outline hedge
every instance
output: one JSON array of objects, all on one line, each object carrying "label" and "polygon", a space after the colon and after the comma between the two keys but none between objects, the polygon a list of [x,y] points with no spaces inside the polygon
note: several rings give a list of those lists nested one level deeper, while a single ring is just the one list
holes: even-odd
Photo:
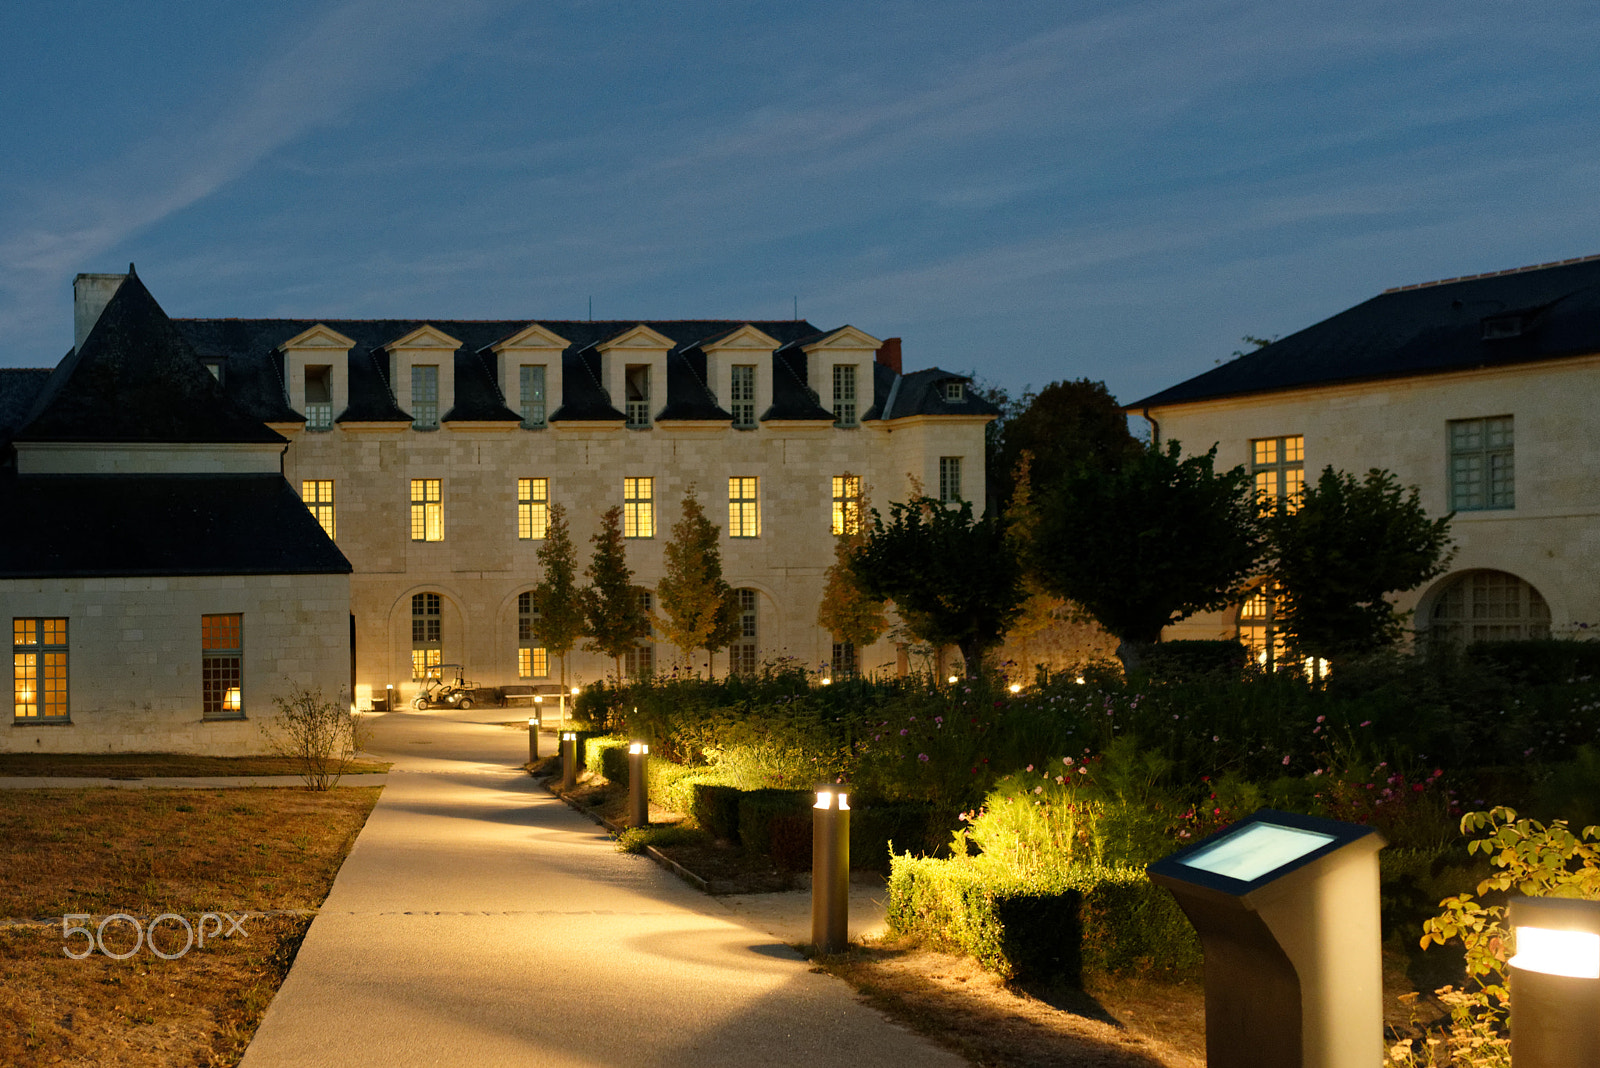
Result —
[{"label": "hedge", "polygon": [[1190,968],[1202,960],[1198,939],[1170,893],[1153,885],[1141,870],[1121,868],[1078,868],[1056,873],[1022,874],[981,857],[940,860],[896,854],[892,860],[889,887],[888,926],[891,932],[918,937],[936,948],[968,954],[987,969],[1009,980],[1061,980],[1078,985],[1085,970],[1116,972]]},{"label": "hedge", "polygon": [[740,792],[737,821],[739,839],[748,853],[770,856],[776,865],[785,870],[804,870],[811,865],[811,809],[815,799],[814,791],[763,789]]},{"label": "hedge", "polygon": [[1493,670],[1512,681],[1541,683],[1562,682],[1581,676],[1600,676],[1600,641],[1578,641],[1559,639],[1517,641],[1487,641],[1472,643],[1465,648],[1465,656],[1468,661]]},{"label": "hedge", "polygon": [[1237,640],[1180,640],[1156,643],[1142,649],[1140,667],[1152,681],[1179,682],[1218,678],[1238,682],[1248,661],[1248,649]]},{"label": "hedge", "polygon": [[717,839],[733,843],[739,842],[739,810],[741,798],[744,792],[733,786],[701,782],[694,784],[690,813],[700,827]]}]

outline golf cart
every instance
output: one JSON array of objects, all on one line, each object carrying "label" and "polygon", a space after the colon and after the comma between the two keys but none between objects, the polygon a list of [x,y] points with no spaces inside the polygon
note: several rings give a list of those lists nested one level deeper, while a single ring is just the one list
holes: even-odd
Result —
[{"label": "golf cart", "polygon": [[419,710],[440,707],[456,709],[468,709],[473,708],[475,684],[464,679],[462,664],[443,664],[429,671],[438,671],[437,675],[430,674],[423,682],[420,690],[413,700],[413,706]]}]

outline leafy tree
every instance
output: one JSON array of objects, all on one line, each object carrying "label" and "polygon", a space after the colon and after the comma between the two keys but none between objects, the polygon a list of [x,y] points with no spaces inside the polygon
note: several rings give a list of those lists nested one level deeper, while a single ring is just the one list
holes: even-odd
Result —
[{"label": "leafy tree", "polygon": [[901,617],[915,636],[936,646],[955,644],[961,649],[968,677],[979,673],[983,652],[999,643],[1019,611],[1024,597],[1021,566],[1007,542],[1003,520],[992,514],[975,520],[971,504],[963,501],[957,509],[925,496],[906,503],[891,503],[888,524],[875,509],[865,543],[851,555],[851,569],[860,588],[877,599],[893,599]]},{"label": "leafy tree", "polygon": [[709,657],[732,642],[738,634],[738,607],[729,584],[723,579],[718,539],[722,528],[710,522],[696,496],[695,487],[691,483],[683,497],[681,518],[673,526],[671,539],[664,548],[665,575],[656,588],[662,615],[653,618],[668,640],[692,663],[694,649],[705,648]]},{"label": "leafy tree", "polygon": [[[816,621],[818,626],[829,632],[835,642],[851,644],[859,649],[872,645],[889,627],[882,602],[865,591],[857,580],[850,564],[851,556],[866,544],[866,532],[863,524],[858,523],[834,538],[835,561],[826,571],[823,596],[818,608]],[[864,512],[870,507],[865,488],[862,489],[859,507]]]},{"label": "leafy tree", "polygon": [[623,674],[623,657],[650,633],[650,622],[640,602],[639,589],[631,583],[632,573],[626,562],[625,543],[622,534],[622,508],[615,505],[601,516],[601,529],[590,538],[594,548],[592,560],[585,572],[592,584],[583,590],[584,611],[590,640],[584,647],[587,651],[601,652],[614,658],[619,683]]},{"label": "leafy tree", "polygon": [[1301,655],[1327,659],[1370,653],[1394,643],[1402,636],[1405,618],[1387,599],[1388,594],[1409,590],[1444,572],[1451,552],[1450,516],[1430,520],[1414,487],[1405,492],[1390,472],[1373,468],[1362,480],[1326,467],[1314,485],[1307,485],[1295,499],[1279,501],[1266,522],[1271,558],[1269,569],[1277,592],[1275,623],[1289,646]]},{"label": "leafy tree", "polygon": [[566,687],[568,656],[579,638],[584,637],[586,625],[583,594],[576,585],[577,558],[563,504],[555,503],[550,506],[549,520],[545,541],[535,554],[543,570],[543,578],[531,592],[531,601],[536,613],[534,628],[540,643],[561,661],[560,683]]},{"label": "leafy tree", "polygon": [[1119,641],[1118,656],[1129,671],[1138,666],[1142,647],[1158,641],[1163,628],[1196,612],[1218,610],[1233,602],[1256,566],[1261,544],[1260,523],[1247,472],[1242,466],[1220,473],[1214,470],[1216,448],[1201,456],[1182,458],[1177,440],[1163,447],[1138,448],[1117,470],[1105,471],[1081,464],[1040,496],[1038,523],[1028,554],[1029,567],[1045,589],[1080,605]]},{"label": "leafy tree", "polygon": [[1037,393],[1025,392],[1019,400],[1016,413],[1003,420],[998,460],[991,473],[996,501],[1009,502],[1016,486],[1016,468],[1024,452],[1032,453],[1034,486],[1045,491],[1057,480],[1084,466],[1097,471],[1114,471],[1140,451],[1140,443],[1128,432],[1126,416],[1102,382],[1085,379],[1051,383]]}]

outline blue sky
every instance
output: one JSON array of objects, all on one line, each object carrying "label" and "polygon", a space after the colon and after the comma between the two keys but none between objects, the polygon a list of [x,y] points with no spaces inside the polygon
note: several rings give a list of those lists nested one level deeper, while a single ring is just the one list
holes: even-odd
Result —
[{"label": "blue sky", "polygon": [[1087,375],[1128,402],[1226,360],[1245,334],[1286,335],[1394,285],[1600,252],[1600,6],[1530,2],[1117,2],[517,3],[506,0],[285,0],[262,6],[196,0],[14,1],[0,8],[0,365],[51,366],[71,345],[70,281],[77,271],[122,271],[130,260],[173,316],[552,318],[595,318],[786,318],[791,315],[905,339],[906,365],[967,370],[1012,389]]}]

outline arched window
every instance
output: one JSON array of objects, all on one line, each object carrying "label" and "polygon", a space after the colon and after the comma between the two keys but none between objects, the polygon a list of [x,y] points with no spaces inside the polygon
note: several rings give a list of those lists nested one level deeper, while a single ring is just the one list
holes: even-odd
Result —
[{"label": "arched window", "polygon": [[1464,644],[1480,641],[1541,639],[1550,637],[1550,613],[1547,603],[1536,589],[1513,574],[1491,570],[1477,570],[1464,573],[1442,590],[1435,601],[1430,617],[1429,640]]},{"label": "arched window", "polygon": [[740,675],[754,675],[757,669],[758,655],[758,595],[755,589],[742,588],[735,591],[739,607],[739,633],[730,649],[730,666],[733,673]]},{"label": "arched window", "polygon": [[518,678],[548,677],[548,657],[546,649],[538,645],[534,627],[540,615],[532,600],[532,592],[522,592],[518,598]]},{"label": "arched window", "polygon": [[412,662],[413,680],[441,677],[442,649],[442,620],[440,595],[433,593],[418,593],[412,597]]},{"label": "arched window", "polygon": [[1276,598],[1271,583],[1264,583],[1254,589],[1238,611],[1237,630],[1239,641],[1248,648],[1253,659],[1262,666],[1273,668],[1283,655],[1282,642],[1276,627]]}]

